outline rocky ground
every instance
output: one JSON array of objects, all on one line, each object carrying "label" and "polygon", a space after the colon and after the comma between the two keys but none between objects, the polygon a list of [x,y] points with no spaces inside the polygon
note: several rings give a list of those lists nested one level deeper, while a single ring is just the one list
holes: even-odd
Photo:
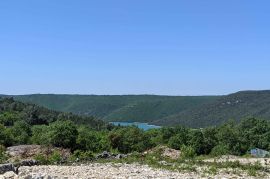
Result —
[{"label": "rocky ground", "polygon": [[[182,162],[176,160],[181,156],[181,152],[162,146],[146,151],[141,157],[152,156],[158,163],[162,165],[162,169],[153,168],[147,165],[140,165],[125,159],[127,159],[133,156],[120,154],[115,155],[105,152],[97,155],[95,162],[86,164],[73,163],[69,163],[69,166],[54,165],[42,166],[37,166],[38,161],[31,159],[34,155],[47,153],[55,150],[59,151],[65,159],[71,152],[58,149],[45,150],[39,146],[18,146],[14,147],[8,148],[7,152],[11,158],[10,163],[0,165],[0,179],[95,179],[145,179],[176,179],[215,178],[219,179],[232,178],[236,179],[263,178],[270,178],[270,159],[256,158],[246,158],[228,155],[215,158],[206,158],[202,161],[208,164],[200,165],[197,163],[191,163],[186,161]],[[245,170],[241,170],[244,168],[238,167],[219,168],[215,165],[219,163],[227,163],[230,162],[237,162],[247,166],[250,164],[254,165],[254,164],[258,163],[265,168],[259,171]],[[162,156],[162,160],[158,160],[155,158],[157,153]],[[20,162],[15,164],[13,161],[17,160],[21,158]],[[121,163],[114,163],[123,159],[124,159]],[[253,177],[249,172],[254,173],[256,173]],[[163,161],[166,158],[172,159],[171,160]],[[161,165],[154,165],[150,163],[151,165],[156,167]],[[172,169],[180,171],[181,172],[172,171]],[[98,161],[103,162],[107,163],[98,163]],[[125,164],[127,163],[134,163],[132,164]],[[147,159],[149,162],[149,157]]]},{"label": "rocky ground", "polygon": [[[227,173],[222,171],[214,176],[208,176],[202,173],[195,173],[191,172],[185,173],[175,172],[167,170],[161,169],[155,169],[145,165],[131,164],[115,164],[109,163],[103,164],[94,163],[90,164],[77,166],[43,166],[23,167],[19,168],[19,174],[17,175],[12,172],[8,172],[1,176],[0,174],[0,179],[55,179],[110,179],[159,179],[178,179],[212,178],[240,178],[244,179],[253,178],[257,178],[255,177],[251,177],[243,174],[242,176]],[[256,177],[258,178],[269,178],[270,176],[263,176],[265,177]]]}]

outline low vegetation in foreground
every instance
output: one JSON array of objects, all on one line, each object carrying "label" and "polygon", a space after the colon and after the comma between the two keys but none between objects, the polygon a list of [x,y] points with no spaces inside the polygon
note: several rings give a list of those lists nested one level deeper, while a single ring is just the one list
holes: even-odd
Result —
[{"label": "low vegetation in foreground", "polygon": [[[269,121],[252,118],[244,120],[239,123],[229,122],[219,126],[200,129],[187,128],[182,126],[168,127],[144,131],[134,126],[130,127],[111,126],[103,122],[90,117],[82,117],[70,114],[54,112],[43,108],[14,101],[13,99],[1,99],[0,104],[0,162],[4,163],[8,161],[10,157],[6,152],[6,148],[12,146],[30,144],[34,144],[50,148],[67,149],[72,153],[68,156],[62,157],[60,150],[54,150],[48,153],[36,154],[33,158],[37,160],[42,164],[68,164],[76,162],[85,162],[94,160],[97,162],[112,162],[135,163],[146,164],[158,168],[162,168],[177,171],[199,172],[205,174],[212,174],[229,171],[241,175],[243,172],[255,176],[269,173],[268,163],[244,163],[237,160],[226,160],[222,162],[206,160],[214,157],[227,155],[242,156],[249,157],[249,151],[254,148],[258,148],[270,151],[270,123]],[[166,146],[175,150],[180,151],[180,155],[174,159],[162,155],[161,150],[149,151],[160,146]],[[128,154],[115,159],[102,159],[96,155],[104,151],[108,151],[112,153]]]}]

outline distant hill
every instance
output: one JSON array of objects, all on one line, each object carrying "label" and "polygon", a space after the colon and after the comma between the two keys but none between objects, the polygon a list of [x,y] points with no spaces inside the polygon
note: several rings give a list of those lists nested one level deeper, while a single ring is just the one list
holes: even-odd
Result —
[{"label": "distant hill", "polygon": [[168,126],[179,124],[191,127],[203,127],[221,124],[231,119],[234,120],[239,121],[244,118],[251,117],[270,119],[270,91],[243,91],[224,96],[166,96],[144,95],[105,96],[89,95],[62,95],[40,94],[30,95],[14,96],[15,99],[40,105],[57,111],[70,112],[81,115],[93,116],[106,121],[129,121],[146,122],[157,125]]},{"label": "distant hill", "polygon": [[102,119],[106,121],[128,121],[147,122],[152,123],[156,121],[175,114],[178,114],[179,112],[194,108],[198,106],[212,102],[219,98],[218,96],[166,96],[144,95],[125,95],[113,96],[81,95],[64,95],[42,94],[36,94],[32,95],[13,96],[14,98],[20,101],[32,103],[40,105],[54,110],[66,112],[70,112],[81,115],[85,115],[94,116],[98,118]]},{"label": "distant hill", "polygon": [[179,114],[170,116],[155,122],[156,124],[163,125],[182,124],[187,126],[198,127],[203,127],[215,125],[218,125],[227,121],[231,119],[232,120],[239,121],[244,118],[254,117],[258,118],[269,119],[270,121],[270,90],[268,91],[243,91],[228,95],[222,97],[211,103],[201,105],[194,108],[179,112]]}]

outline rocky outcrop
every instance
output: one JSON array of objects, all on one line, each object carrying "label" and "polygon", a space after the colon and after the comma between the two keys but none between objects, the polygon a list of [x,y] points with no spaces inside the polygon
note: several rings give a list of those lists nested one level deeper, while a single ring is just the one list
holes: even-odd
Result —
[{"label": "rocky outcrop", "polygon": [[37,154],[41,153],[42,147],[39,145],[18,145],[20,146],[16,146],[8,147],[6,153],[11,157],[22,158],[26,158],[31,157]]},{"label": "rocky outcrop", "polygon": [[10,164],[1,164],[0,167],[0,174],[3,174],[7,172],[11,172],[18,173],[18,171],[19,167],[24,166],[29,166],[29,167],[33,166],[38,165],[38,161],[34,160],[22,160],[21,162],[14,164],[8,163]]},{"label": "rocky outcrop", "polygon": [[21,166],[35,166],[39,164],[38,161],[34,160],[24,160],[20,162],[18,166],[20,167]]},{"label": "rocky outcrop", "polygon": [[15,172],[16,170],[13,164],[1,164],[0,167],[0,174],[4,174],[4,173],[12,171]]},{"label": "rocky outcrop", "polygon": [[105,151],[103,152],[102,153],[97,155],[96,158],[97,159],[120,159],[125,158],[129,155],[121,154],[113,154],[109,152]]},{"label": "rocky outcrop", "polygon": [[58,148],[54,147],[49,147],[38,145],[19,145],[17,146],[7,147],[6,153],[9,157],[10,155],[9,162],[12,163],[18,160],[30,160],[34,158],[35,156],[40,154],[41,155],[47,156],[51,154],[56,151],[60,154],[62,159],[65,160],[70,157],[71,153],[69,149]]}]

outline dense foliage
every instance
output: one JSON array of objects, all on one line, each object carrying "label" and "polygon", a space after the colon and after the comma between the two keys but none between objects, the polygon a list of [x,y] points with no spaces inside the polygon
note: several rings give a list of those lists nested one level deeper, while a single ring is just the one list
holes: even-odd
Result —
[{"label": "dense foliage", "polygon": [[179,124],[195,128],[206,127],[211,126],[220,125],[226,122],[230,119],[232,119],[239,122],[243,119],[248,118],[254,118],[269,119],[270,113],[270,91],[243,91],[221,97],[211,103],[203,104],[199,106],[180,112],[176,115],[170,116],[166,118],[160,120],[155,123],[159,125],[174,124]]},{"label": "dense foliage", "polygon": [[97,117],[106,121],[127,121],[146,122],[164,126],[168,126],[181,125],[189,127],[196,128],[220,125],[226,122],[230,119],[233,119],[239,122],[241,119],[253,117],[256,118],[268,119],[270,115],[269,105],[270,103],[270,91],[244,91],[224,96],[164,96],[142,95],[134,96],[130,95],[124,96],[106,96],[84,95],[44,95],[40,94],[34,95],[14,96],[14,98],[25,102],[29,102],[47,107],[50,109],[78,114],[88,115]]},{"label": "dense foliage", "polygon": [[[154,122],[157,120],[165,118],[178,113],[183,112],[189,109],[214,101],[220,97],[216,96],[166,96],[144,95],[125,95],[121,96],[115,95],[116,96],[78,95],[64,95],[42,94],[36,94],[32,95],[14,96],[15,99],[22,101],[40,105],[54,110],[67,112],[71,112],[77,114],[94,116],[98,118],[102,119],[106,121],[125,121],[148,122]],[[168,125],[171,123],[167,123],[164,125]]]},{"label": "dense foliage", "polygon": [[[92,126],[87,123],[87,125],[81,123],[81,117],[68,114],[59,113],[35,106],[16,102],[12,99],[1,99],[0,104],[0,146],[5,147],[22,144],[38,144],[65,148],[69,148],[74,151],[79,155],[82,152],[88,157],[95,153],[106,151],[117,151],[123,153],[130,153],[135,151],[142,152],[158,145],[166,145],[175,149],[180,149],[185,156],[190,157],[197,155],[222,155],[226,154],[243,155],[253,148],[258,148],[270,150],[270,121],[251,118],[244,120],[239,123],[235,123],[231,121],[216,127],[209,127],[201,129],[194,129],[181,126],[171,127],[167,127],[145,131],[136,127],[119,127],[107,126],[96,120],[92,121]],[[100,124],[103,124],[102,130]]]},{"label": "dense foliage", "polygon": [[102,129],[108,126],[107,125],[106,123],[100,120],[95,119],[94,117],[86,116],[80,116],[69,113],[57,112],[53,110],[49,110],[49,109],[32,104],[28,104],[16,101],[12,98],[0,98],[0,123],[4,125],[5,126],[12,126],[18,121],[23,121],[28,124],[31,125],[40,125],[44,124],[47,125],[58,120],[68,120],[72,121],[77,124],[82,124],[90,126],[91,128],[98,129]]}]

